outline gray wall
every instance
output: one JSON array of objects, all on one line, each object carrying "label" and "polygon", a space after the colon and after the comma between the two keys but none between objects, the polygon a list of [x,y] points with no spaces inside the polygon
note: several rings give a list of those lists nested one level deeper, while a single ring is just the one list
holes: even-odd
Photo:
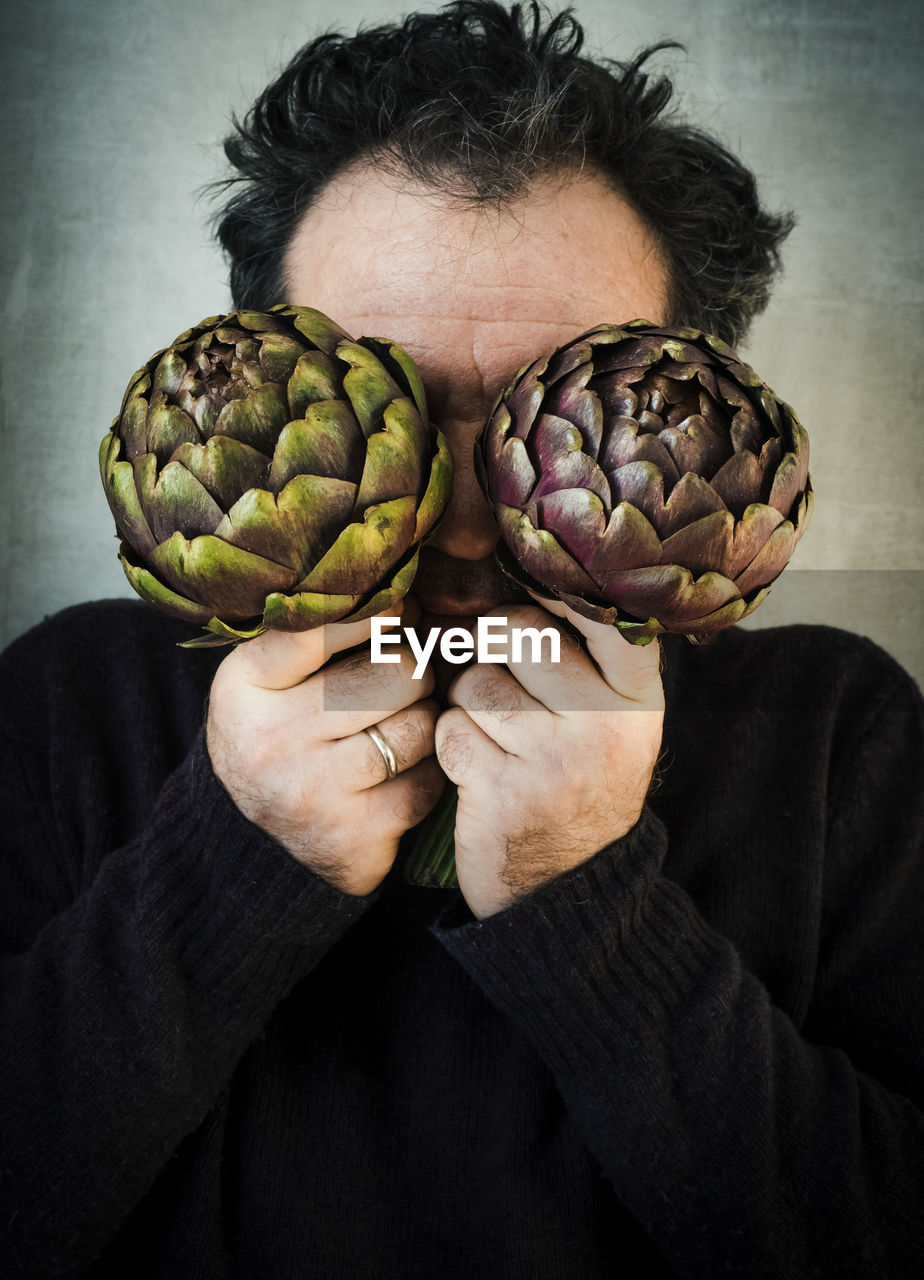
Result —
[{"label": "gray wall", "polygon": [[[96,453],[132,370],[189,325],[229,305],[222,263],[207,234],[208,205],[196,192],[223,171],[220,144],[232,108],[240,111],[301,42],[329,26],[331,7],[312,0],[148,0],[7,0],[2,85],[2,382],[3,446],[0,462],[0,640],[5,642],[57,608],[83,599],[130,594],[116,559],[112,525],[97,476]],[[618,58],[657,38],[677,37],[689,52],[668,54],[686,115],[718,134],[756,170],[770,204],[795,208],[801,220],[786,249],[786,276],[745,353],[764,378],[795,406],[812,437],[816,522],[755,622],[829,621],[872,636],[924,678],[921,403],[924,188],[921,158],[922,12],[918,0],[698,0],[577,0],[593,47]],[[341,0],[335,22],[343,29],[396,14],[392,0]]]}]

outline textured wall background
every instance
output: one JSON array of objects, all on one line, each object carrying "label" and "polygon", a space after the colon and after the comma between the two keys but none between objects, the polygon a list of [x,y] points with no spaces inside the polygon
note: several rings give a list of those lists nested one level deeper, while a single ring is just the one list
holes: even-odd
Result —
[{"label": "textured wall background", "polygon": [[[2,284],[0,507],[0,643],[62,606],[89,598],[130,593],[115,556],[112,526],[96,471],[96,451],[132,371],[190,324],[229,305],[222,261],[207,234],[208,203],[196,193],[224,171],[220,145],[232,108],[240,111],[300,44],[330,25],[330,7],[311,0],[197,0],[152,0],[141,6],[110,0],[7,0],[1,74],[0,272]],[[795,208],[800,220],[786,250],[786,276],[744,355],[795,408],[812,435],[816,522],[755,622],[828,621],[873,636],[924,679],[922,471],[924,196],[920,135],[924,90],[924,7],[912,0],[728,0],[660,0],[644,9],[633,0],[576,0],[593,48],[620,58],[661,37],[680,39],[688,51],[665,54],[684,114],[717,134],[754,168],[770,205]],[[342,29],[404,11],[395,0],[340,0],[335,24]]]}]

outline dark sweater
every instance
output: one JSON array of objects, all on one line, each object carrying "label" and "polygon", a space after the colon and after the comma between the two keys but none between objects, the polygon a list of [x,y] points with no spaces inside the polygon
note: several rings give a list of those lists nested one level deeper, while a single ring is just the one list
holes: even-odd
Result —
[{"label": "dark sweater", "polygon": [[485,922],[475,922],[458,893],[408,887],[398,865],[370,898],[347,898],[308,871],[241,817],[211,771],[200,731],[205,695],[221,652],[184,652],[172,643],[188,632],[137,603],[70,609],[13,645],[0,665],[2,991],[1,1271],[6,1277],[353,1278],[581,1278],[602,1276],[893,1277],[924,1274],[924,1124],[919,1110],[924,1072],[924,750],[920,699],[910,679],[871,643],[822,627],[727,633],[705,648],[664,644],[668,711],[660,780],[637,827],[586,862]]}]

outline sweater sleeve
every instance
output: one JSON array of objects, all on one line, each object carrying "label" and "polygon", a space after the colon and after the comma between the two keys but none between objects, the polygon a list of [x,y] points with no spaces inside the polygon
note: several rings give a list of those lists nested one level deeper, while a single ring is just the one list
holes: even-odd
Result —
[{"label": "sweater sleeve", "polygon": [[921,1111],[924,1053],[921,996],[924,985],[924,774],[920,706],[904,685],[880,702],[881,709],[848,763],[834,795],[826,852],[827,885],[813,1001],[802,1027],[773,1002],[764,984],[743,965],[738,950],[706,922],[688,892],[661,873],[668,842],[664,826],[647,808],[634,830],[586,862],[490,919],[476,923],[461,903],[448,909],[434,931],[490,998],[520,1025],[547,1062],[576,1123],[617,1194],[680,1276],[765,1278],[918,1276],[924,1257],[924,1123]]},{"label": "sweater sleeve", "polygon": [[[314,966],[372,900],[344,896],[305,868],[241,816],[211,770],[201,731],[166,780],[132,838],[108,850],[104,836],[120,827],[119,809],[139,803],[146,791],[145,769],[163,734],[149,721],[119,773],[121,792],[109,781],[103,755],[93,751],[87,715],[78,716],[70,753],[52,754],[41,726],[10,715],[18,697],[38,714],[35,667],[25,662],[6,683],[0,752],[0,921],[4,954],[0,987],[0,1088],[4,1097],[0,1132],[0,1234],[6,1276],[77,1276],[115,1234],[184,1138],[203,1121],[228,1082],[236,1065],[294,983]],[[54,653],[41,666],[59,718],[67,693],[56,678]],[[68,777],[67,755],[77,756]]]}]

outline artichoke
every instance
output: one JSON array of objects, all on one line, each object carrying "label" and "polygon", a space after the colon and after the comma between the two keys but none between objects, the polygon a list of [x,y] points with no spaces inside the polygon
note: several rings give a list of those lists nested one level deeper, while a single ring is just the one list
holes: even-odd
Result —
[{"label": "artichoke", "polygon": [[722,340],[691,328],[671,329],[636,320],[620,325],[603,324],[524,369],[501,394],[475,444],[475,469],[499,525],[498,562],[515,580],[545,597],[561,599],[586,617],[617,626],[628,639],[641,644],[666,631],[703,639],[751,614],[786,565],[811,516],[813,501],[808,471],[808,436],[792,412]]},{"label": "artichoke", "polygon": [[210,634],[193,643],[226,643],[248,639],[269,628],[304,630],[337,620],[357,621],[388,609],[409,589],[416,571],[419,545],[434,529],[448,501],[453,477],[445,438],[429,424],[424,390],[413,360],[398,346],[378,339],[354,339],[317,310],[283,305],[264,313],[245,310],[206,319],[149,360],[131,379],[120,410],[100,448],[101,476],[121,540],[120,560],[131,584],[144,599],[181,618],[202,624]]}]

